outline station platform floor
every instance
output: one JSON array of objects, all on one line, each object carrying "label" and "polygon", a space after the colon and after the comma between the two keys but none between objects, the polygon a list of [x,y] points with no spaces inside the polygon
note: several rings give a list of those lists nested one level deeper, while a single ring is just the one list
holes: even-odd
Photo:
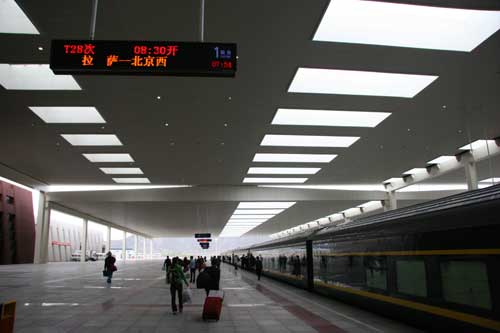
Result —
[{"label": "station platform floor", "polygon": [[110,287],[102,276],[103,262],[71,263],[53,263],[45,265],[18,265],[0,266],[0,301],[17,300],[15,332],[23,333],[34,332],[183,332],[225,332],[260,332],[317,332],[321,333],[360,332],[421,332],[416,329],[366,311],[307,292],[265,277],[258,281],[256,275],[222,264],[220,288],[226,293],[220,321],[204,322],[201,317],[205,291],[194,288],[192,304],[185,304],[183,314],[172,315],[169,286],[165,284],[165,272],[161,271],[162,261],[117,261],[118,270]]}]

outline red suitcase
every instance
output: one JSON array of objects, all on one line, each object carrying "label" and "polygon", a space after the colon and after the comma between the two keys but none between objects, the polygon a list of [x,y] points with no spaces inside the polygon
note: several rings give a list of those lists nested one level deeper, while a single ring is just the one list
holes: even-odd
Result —
[{"label": "red suitcase", "polygon": [[211,290],[205,300],[203,311],[203,320],[208,320],[210,319],[219,321],[222,308],[222,304],[224,296],[224,292],[220,291]]}]

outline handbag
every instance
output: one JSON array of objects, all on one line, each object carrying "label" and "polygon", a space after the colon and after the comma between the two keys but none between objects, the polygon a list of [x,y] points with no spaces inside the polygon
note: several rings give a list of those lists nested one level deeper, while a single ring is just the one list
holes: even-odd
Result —
[{"label": "handbag", "polygon": [[112,273],[113,272],[117,271],[117,268],[114,264],[111,269]]},{"label": "handbag", "polygon": [[192,294],[190,289],[188,288],[187,288],[183,290],[182,296],[182,300],[184,304],[189,303],[191,303],[192,299]]},{"label": "handbag", "polygon": [[103,273],[103,277],[108,277],[109,275],[107,270],[103,270],[102,273]]}]

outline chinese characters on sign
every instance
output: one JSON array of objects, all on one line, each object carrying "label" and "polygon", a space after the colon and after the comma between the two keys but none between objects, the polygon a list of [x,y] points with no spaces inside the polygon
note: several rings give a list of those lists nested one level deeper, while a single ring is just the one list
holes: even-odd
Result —
[{"label": "chinese characters on sign", "polygon": [[54,40],[52,44],[51,55],[51,69],[57,74],[130,74],[153,75],[184,75],[207,76],[223,76],[230,77],[235,75],[236,69],[236,45],[228,43],[167,42],[133,41],[92,41]]}]

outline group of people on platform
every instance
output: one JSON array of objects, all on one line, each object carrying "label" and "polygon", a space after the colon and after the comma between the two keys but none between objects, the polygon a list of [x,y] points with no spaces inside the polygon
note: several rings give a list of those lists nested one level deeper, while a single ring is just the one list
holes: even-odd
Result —
[{"label": "group of people on platform", "polygon": [[[206,290],[207,297],[210,290],[219,290],[220,276],[220,269],[221,257],[212,257],[210,260],[210,266],[206,266],[207,258],[199,256],[195,258],[191,255],[189,260],[186,256],[184,259],[177,257],[171,258],[167,256],[163,264],[163,270],[166,271],[166,283],[171,285],[170,286],[172,310],[175,315],[178,309],[180,313],[182,313],[184,300],[183,283],[189,288],[189,283],[196,283],[197,288]],[[189,273],[190,280],[188,283],[186,275]],[[176,294],[177,295],[179,307],[176,303]],[[198,271],[198,278],[196,278],[196,271]]]},{"label": "group of people on platform", "polygon": [[239,264],[243,269],[256,272],[258,280],[262,279],[261,278],[263,267],[263,260],[261,256],[254,256],[250,253],[247,255],[242,255],[241,258],[236,255],[235,254],[234,259],[229,256],[225,256],[224,259],[225,261],[233,264],[236,270]]}]

